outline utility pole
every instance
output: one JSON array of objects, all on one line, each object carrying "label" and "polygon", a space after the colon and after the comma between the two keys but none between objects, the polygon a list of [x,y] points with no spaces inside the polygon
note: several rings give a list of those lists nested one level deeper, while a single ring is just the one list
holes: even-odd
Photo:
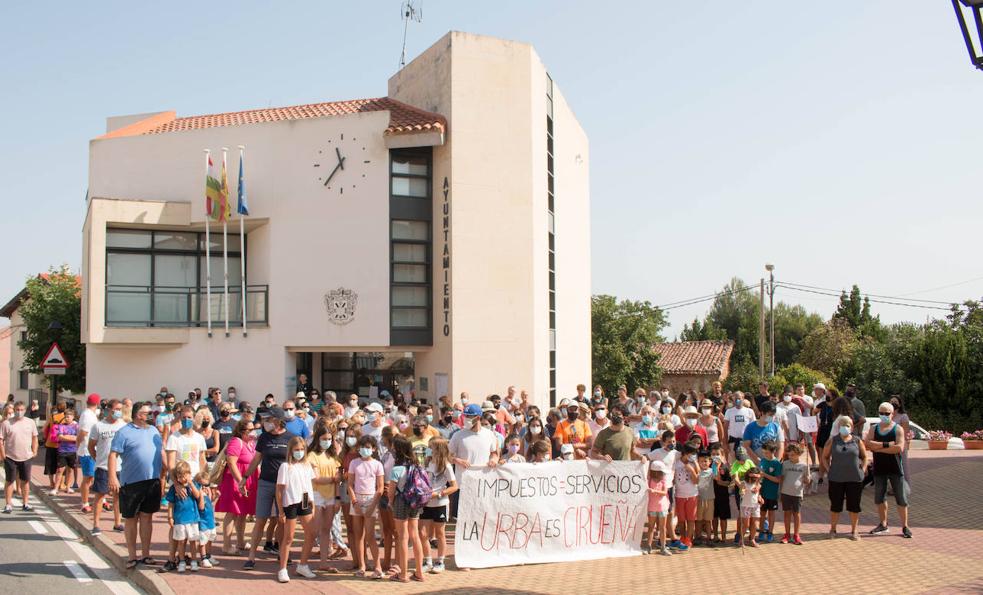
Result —
[{"label": "utility pole", "polygon": [[774,264],[766,264],[766,269],[769,273],[769,290],[768,288],[769,302],[770,332],[770,346],[771,352],[770,369],[770,373],[769,377],[774,377],[775,373],[775,340],[774,327],[775,323],[774,316],[774,306],[773,302],[774,294],[774,277],[773,273],[774,269]]},{"label": "utility pole", "polygon": [[759,313],[759,381],[763,379],[765,374],[765,366],[764,362],[765,354],[765,310],[764,306],[765,288],[765,280],[761,277],[760,284]]}]

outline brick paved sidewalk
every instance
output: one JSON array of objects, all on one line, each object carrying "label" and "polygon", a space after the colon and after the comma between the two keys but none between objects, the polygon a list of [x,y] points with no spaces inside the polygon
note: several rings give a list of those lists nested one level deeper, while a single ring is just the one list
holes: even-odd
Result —
[{"label": "brick paved sidewalk", "polygon": [[[834,590],[868,593],[983,593],[983,451],[915,451],[911,455],[913,493],[911,523],[916,538],[902,540],[890,497],[892,532],[884,536],[864,536],[857,544],[846,539],[828,540],[828,501],[824,493],[806,498],[803,507],[805,546],[766,544],[756,550],[729,547],[699,548],[669,558],[654,556],[458,571],[449,559],[450,570],[440,575],[428,575],[424,583],[399,584],[352,577],[349,560],[332,563],[343,573],[307,580],[292,575],[290,584],[282,585],[275,581],[276,561],[271,557],[258,553],[256,571],[244,571],[242,557],[222,555],[220,543],[212,554],[222,562],[220,567],[198,572],[157,574],[164,593],[168,587],[176,593],[209,592],[257,593],[272,590],[279,593],[370,593],[385,589],[394,593],[461,593],[474,592],[511,594],[601,591],[683,590],[708,593],[748,593],[787,592],[795,587],[795,580],[764,584],[754,578],[758,569],[805,568],[798,582],[804,587],[823,584]],[[58,512],[91,527],[91,516],[78,513],[79,495],[48,497]],[[167,525],[165,513],[155,515],[152,555],[162,561],[167,558]],[[878,522],[871,489],[864,490],[861,528],[864,533]],[[102,535],[116,544],[125,546],[122,534],[111,531],[112,514],[103,514]],[[34,465],[35,489],[48,486],[40,465]],[[777,534],[782,534],[781,511],[777,512]],[[295,546],[295,560],[299,555],[299,541]]]}]

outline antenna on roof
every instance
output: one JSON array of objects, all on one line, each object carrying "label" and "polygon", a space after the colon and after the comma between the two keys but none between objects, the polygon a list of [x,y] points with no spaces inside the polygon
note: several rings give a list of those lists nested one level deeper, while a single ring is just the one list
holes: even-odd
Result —
[{"label": "antenna on roof", "polygon": [[399,66],[400,69],[404,67],[406,62],[406,44],[408,25],[410,21],[422,22],[422,0],[415,1],[413,0],[405,0],[402,5],[401,10],[401,17],[404,22],[404,29],[401,56]]}]

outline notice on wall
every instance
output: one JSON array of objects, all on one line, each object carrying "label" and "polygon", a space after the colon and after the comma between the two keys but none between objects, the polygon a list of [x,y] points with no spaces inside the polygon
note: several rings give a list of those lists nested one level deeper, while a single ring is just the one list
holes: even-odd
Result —
[{"label": "notice on wall", "polygon": [[640,554],[640,543],[647,515],[648,488],[644,463],[636,461],[613,462],[580,460],[502,465],[494,468],[481,467],[467,470],[459,477],[461,488],[455,548],[456,566],[475,568],[633,556]]},{"label": "notice on wall", "polygon": [[818,432],[818,421],[816,416],[799,416],[796,416],[798,429],[802,432],[807,433],[814,433]]}]

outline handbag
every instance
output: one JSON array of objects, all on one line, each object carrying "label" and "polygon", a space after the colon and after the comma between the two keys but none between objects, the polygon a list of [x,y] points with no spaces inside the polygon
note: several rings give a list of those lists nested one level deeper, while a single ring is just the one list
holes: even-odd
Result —
[{"label": "handbag", "polygon": [[209,479],[210,484],[215,485],[220,484],[225,473],[228,462],[226,452],[228,446],[228,442],[221,450],[214,461],[210,474]]}]

